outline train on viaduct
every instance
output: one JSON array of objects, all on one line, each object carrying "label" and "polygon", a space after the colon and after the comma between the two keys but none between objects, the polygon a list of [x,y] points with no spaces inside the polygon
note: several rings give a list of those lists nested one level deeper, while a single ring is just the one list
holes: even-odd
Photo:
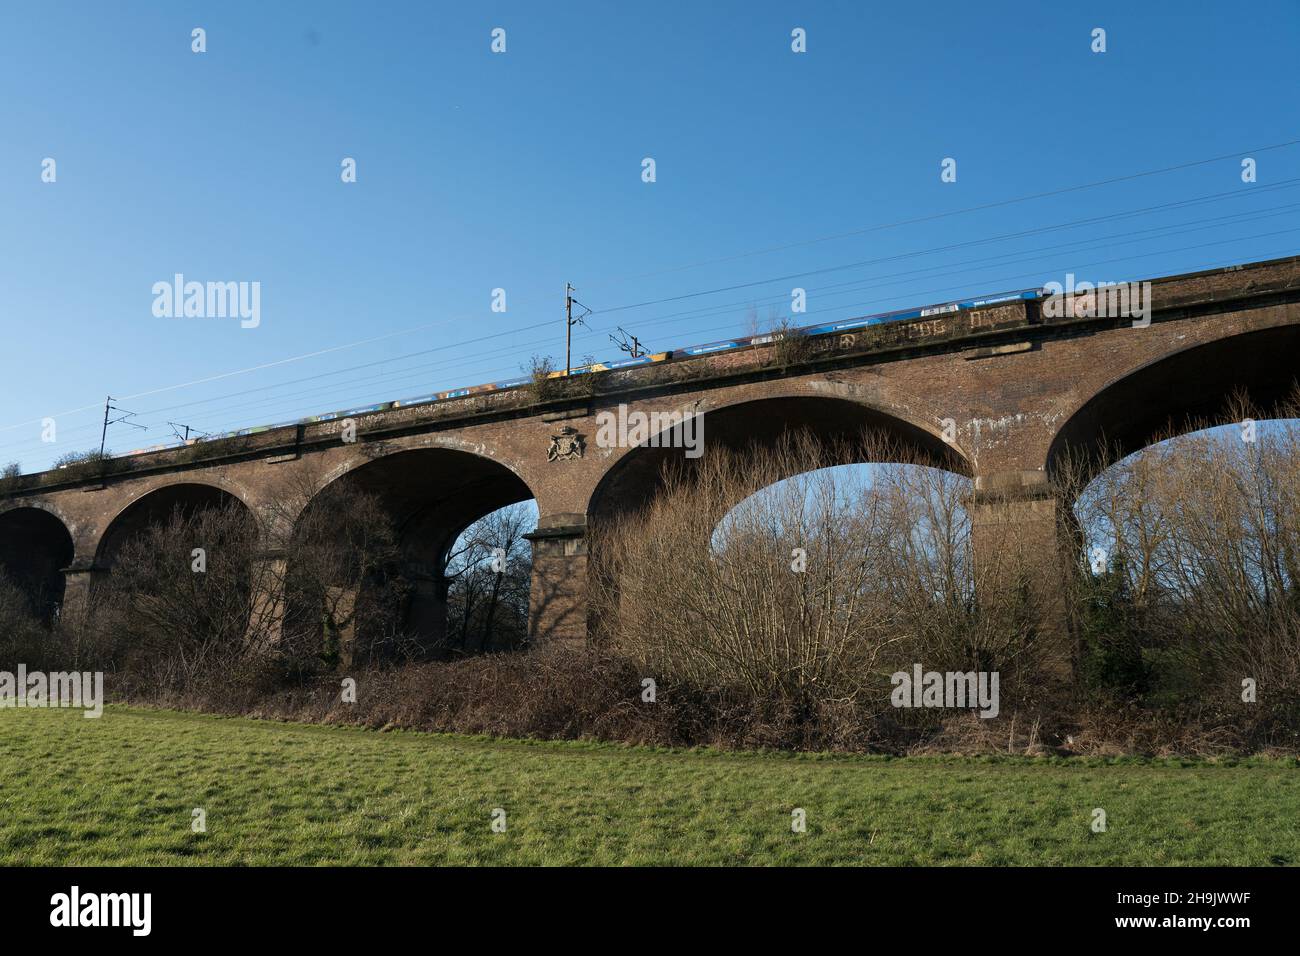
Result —
[{"label": "train on viaduct", "polygon": [[[124,541],[181,506],[192,508],[236,503],[262,524],[270,520],[285,480],[309,471],[323,483],[345,482],[376,495],[400,532],[402,553],[424,574],[410,614],[435,631],[445,614],[444,558],[460,533],[479,518],[511,503],[533,499],[537,504],[529,632],[533,642],[588,640],[588,528],[601,520],[641,506],[656,494],[662,464],[676,451],[647,441],[623,448],[595,441],[599,415],[619,406],[661,416],[702,416],[705,448],[768,445],[799,429],[828,444],[876,428],[935,463],[973,478],[972,529],[977,539],[995,521],[1016,534],[1000,536],[1044,568],[1058,559],[1053,528],[1060,508],[1050,477],[1065,454],[1094,454],[1103,443],[1131,453],[1167,433],[1221,414],[1230,395],[1244,389],[1260,409],[1278,408],[1300,377],[1300,256],[1149,280],[1149,314],[1140,322],[1102,307],[1053,309],[1041,294],[992,297],[804,332],[797,343],[768,335],[675,353],[670,360],[595,367],[557,383],[506,382],[514,387],[458,390],[418,402],[400,402],[116,458],[100,475],[59,469],[8,480],[0,491],[0,567],[23,586],[42,589],[64,616],[84,612]],[[270,545],[257,560],[284,560]]]}]

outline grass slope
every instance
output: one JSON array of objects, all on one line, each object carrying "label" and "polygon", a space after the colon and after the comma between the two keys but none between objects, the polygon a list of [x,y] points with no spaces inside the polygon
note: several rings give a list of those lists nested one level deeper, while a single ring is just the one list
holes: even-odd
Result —
[{"label": "grass slope", "polygon": [[[1300,774],[1295,761],[1252,760],[1234,764],[1008,759],[835,757],[660,751],[611,745],[508,741],[298,725],[114,707],[97,721],[72,711],[0,710],[0,864],[1182,864],[1271,865],[1300,861]],[[791,833],[791,811],[798,806],[807,812],[807,833]],[[1094,834],[1089,826],[1095,806],[1107,811],[1107,832]],[[191,832],[191,810],[206,810],[207,833]],[[506,809],[507,832],[491,832],[491,812]]]}]

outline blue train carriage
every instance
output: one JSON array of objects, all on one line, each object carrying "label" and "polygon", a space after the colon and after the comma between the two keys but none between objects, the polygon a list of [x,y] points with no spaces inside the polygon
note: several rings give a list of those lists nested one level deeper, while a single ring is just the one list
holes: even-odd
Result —
[{"label": "blue train carriage", "polygon": [[[387,410],[392,406],[392,402],[384,402],[372,405],[357,407],[343,411],[332,413],[331,418],[352,418]],[[323,421],[326,416],[322,416]]]},{"label": "blue train carriage", "polygon": [[975,299],[965,300],[959,303],[962,310],[986,307],[1014,301],[1030,300],[1040,298],[1044,292],[1040,287],[996,294]]},{"label": "blue train carriage", "polygon": [[1025,299],[1039,298],[1042,289],[1034,288],[970,299],[897,310],[826,324],[806,327],[796,330],[799,334],[816,335],[851,331],[875,325],[913,320]]},{"label": "blue train carriage", "polygon": [[522,377],[493,383],[493,388],[500,391],[523,387],[532,383],[532,377]]},{"label": "blue train carriage", "polygon": [[856,331],[871,326],[910,320],[922,317],[923,308],[919,307],[911,307],[903,309],[882,312],[819,325],[803,327],[797,330],[798,334],[811,335],[832,334]]},{"label": "blue train carriage", "polygon": [[429,393],[429,394],[418,396],[412,398],[397,400],[392,403],[395,408],[421,405],[431,403],[437,401],[439,397],[438,393]]},{"label": "blue train carriage", "polygon": [[776,332],[750,336],[744,336],[676,349],[666,353],[660,353],[667,359],[673,359],[715,354],[755,346],[767,344],[781,340],[789,335],[810,334],[807,329],[797,329],[786,332]]},{"label": "blue train carriage", "polygon": [[869,326],[882,323],[888,319],[878,316],[869,316],[820,325],[805,327],[797,330],[800,335],[815,335],[839,333],[856,331]]},{"label": "blue train carriage", "polygon": [[[617,370],[649,364],[653,361],[651,355],[642,355],[638,356],[615,360],[605,363],[605,367],[609,370]],[[667,353],[658,353],[664,355]]]},{"label": "blue train carriage", "polygon": [[945,303],[945,304],[923,307],[920,311],[920,317],[924,318],[928,317],[956,312],[962,309],[961,303],[956,302]]},{"label": "blue train carriage", "polygon": [[691,357],[718,353],[744,347],[750,344],[752,337],[741,337],[672,350],[675,357],[682,356],[687,356]]},{"label": "blue train carriage", "polygon": [[[818,335],[848,332],[879,324],[899,322],[1001,304],[1010,301],[1036,299],[1044,294],[1040,287],[920,307],[902,309],[834,322],[807,326],[785,332],[774,332],[751,336],[744,336],[608,362],[598,362],[573,368],[566,374],[575,375],[634,367],[682,358],[714,354],[776,342],[790,335]],[[249,428],[207,436],[193,441],[210,441],[253,434],[288,425],[321,422],[497,391],[517,388],[532,384],[532,376],[527,376],[498,382],[450,390],[341,411],[306,417],[295,422]],[[549,373],[548,378],[564,377],[567,372],[558,370]]]}]

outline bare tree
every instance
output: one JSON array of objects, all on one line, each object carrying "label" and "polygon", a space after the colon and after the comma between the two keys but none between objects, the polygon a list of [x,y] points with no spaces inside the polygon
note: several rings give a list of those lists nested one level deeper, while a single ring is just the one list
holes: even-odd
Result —
[{"label": "bare tree", "polygon": [[[991,599],[984,610],[975,604],[970,553],[970,522],[963,505],[970,481],[942,471],[882,436],[867,436],[854,447],[827,447],[806,436],[792,436],[776,448],[741,455],[714,448],[694,468],[669,471],[663,492],[634,516],[593,529],[595,606],[613,643],[660,672],[669,672],[700,686],[740,686],[755,694],[811,705],[819,701],[881,705],[887,695],[889,673],[922,660],[965,666],[1014,666],[1032,672],[1032,628],[1008,626],[1006,608]],[[863,459],[904,463],[876,467],[869,482],[830,467]],[[1022,618],[1031,621],[1037,609],[1028,605]],[[806,471],[799,481],[781,480]]]},{"label": "bare tree", "polygon": [[518,648],[526,641],[531,573],[531,549],[524,535],[534,523],[532,510],[527,504],[519,503],[494,512],[475,522],[458,539],[447,561],[445,575],[449,583],[447,598],[449,623],[447,645],[457,653],[477,653]]}]

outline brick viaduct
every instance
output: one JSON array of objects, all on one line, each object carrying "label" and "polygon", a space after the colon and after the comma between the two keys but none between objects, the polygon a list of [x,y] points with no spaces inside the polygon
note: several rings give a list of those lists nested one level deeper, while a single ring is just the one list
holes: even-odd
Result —
[{"label": "brick viaduct", "polygon": [[[1050,549],[1057,508],[1048,477],[1065,451],[1093,451],[1103,440],[1132,452],[1193,417],[1217,417],[1232,391],[1245,388],[1259,407],[1276,406],[1300,375],[1300,256],[1152,280],[1150,325],[1137,328],[1130,318],[1051,317],[1040,300],[1026,300],[786,343],[560,380],[551,388],[488,392],[428,405],[397,408],[356,419],[357,441],[342,442],[339,421],[318,422],[115,460],[110,474],[98,477],[54,471],[23,477],[0,492],[0,562],[20,581],[60,594],[65,614],[87,605],[96,576],[107,574],[120,541],[183,503],[199,505],[235,498],[263,520],[293,476],[352,482],[378,493],[401,530],[404,553],[425,570],[421,616],[427,623],[445,610],[441,560],[460,532],[479,517],[513,502],[535,498],[540,520],[530,536],[534,557],[530,630],[534,641],[585,639],[588,523],[641,504],[653,493],[665,449],[598,447],[595,415],[623,403],[636,410],[703,414],[705,448],[772,442],[786,429],[806,429],[827,441],[875,426],[974,479],[973,528],[978,536],[991,521],[1013,524],[1015,546],[1034,552]],[[572,454],[548,456],[557,436]]]}]

